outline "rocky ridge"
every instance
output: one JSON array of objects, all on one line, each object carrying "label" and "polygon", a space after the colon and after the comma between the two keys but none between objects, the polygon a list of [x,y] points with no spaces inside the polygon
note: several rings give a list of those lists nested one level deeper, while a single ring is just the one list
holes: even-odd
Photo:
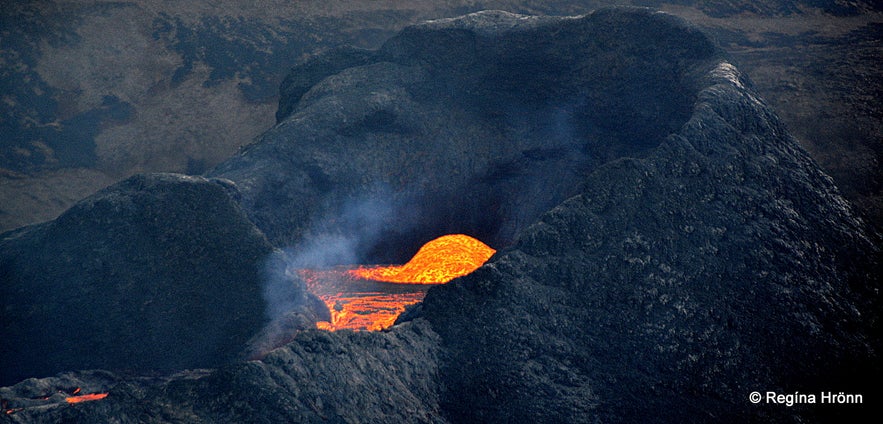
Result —
[{"label": "rocky ridge", "polygon": [[[7,385],[29,377],[43,377],[74,369],[102,368],[121,371],[148,372],[217,366],[240,358],[246,342],[268,322],[263,294],[263,263],[274,250],[260,231],[248,220],[235,200],[236,188],[228,181],[171,174],[152,174],[134,176],[81,201],[54,221],[5,233],[0,238],[0,275],[4,281],[0,331],[9,339],[0,348],[0,359],[5,365],[0,373],[0,382]],[[310,304],[304,287],[292,286],[288,295],[306,305]],[[304,307],[303,314],[313,319],[305,325],[315,323],[315,313]]]}]

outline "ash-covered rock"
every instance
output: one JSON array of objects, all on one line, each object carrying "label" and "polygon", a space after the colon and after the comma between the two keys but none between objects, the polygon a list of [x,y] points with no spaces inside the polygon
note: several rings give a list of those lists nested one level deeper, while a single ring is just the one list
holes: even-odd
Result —
[{"label": "ash-covered rock", "polygon": [[[67,370],[94,368],[142,371],[218,366],[237,357],[250,337],[259,331],[267,319],[262,291],[261,267],[273,248],[246,217],[233,199],[235,187],[228,181],[168,174],[138,175],[85,199],[53,221],[4,234],[0,240],[0,273],[3,283],[0,356],[0,382],[7,385],[28,377],[43,377]],[[292,296],[309,297],[303,287],[291,286]]]}]

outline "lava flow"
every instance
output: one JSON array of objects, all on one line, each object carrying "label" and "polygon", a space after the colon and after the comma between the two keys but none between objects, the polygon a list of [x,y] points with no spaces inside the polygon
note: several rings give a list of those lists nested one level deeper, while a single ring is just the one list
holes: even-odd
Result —
[{"label": "lava flow", "polygon": [[80,394],[82,389],[78,387],[72,390],[66,389],[58,390],[52,394],[35,397],[18,399],[14,402],[6,399],[0,399],[0,407],[6,415],[12,415],[21,411],[32,408],[44,408],[53,405],[62,404],[62,399],[68,404],[72,404],[103,399],[107,397],[109,393],[104,393]]},{"label": "lava flow", "polygon": [[461,234],[442,236],[431,241],[422,246],[410,261],[400,266],[361,267],[349,271],[350,274],[360,278],[372,280],[406,284],[441,284],[446,283],[455,278],[469,274],[486,262],[496,251],[475,238]]},{"label": "lava flow", "polygon": [[447,283],[453,279],[470,273],[483,265],[496,251],[475,238],[461,234],[443,236],[424,244],[410,261],[403,265],[367,267],[359,267],[354,269],[300,270],[299,274],[307,284],[309,290],[325,302],[331,313],[331,322],[317,322],[317,328],[328,330],[348,329],[376,331],[391,326],[407,306],[421,302],[430,285]]},{"label": "lava flow", "polygon": [[66,397],[65,399],[67,403],[78,403],[87,401],[91,401],[103,399],[108,396],[108,393],[96,393],[90,394],[81,395]]}]

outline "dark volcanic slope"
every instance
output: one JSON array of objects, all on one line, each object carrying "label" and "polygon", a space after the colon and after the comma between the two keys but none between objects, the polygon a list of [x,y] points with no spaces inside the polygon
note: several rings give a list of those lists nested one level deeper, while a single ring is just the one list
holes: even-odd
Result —
[{"label": "dark volcanic slope", "polygon": [[0,332],[4,339],[0,349],[0,384],[8,384],[30,377],[43,377],[67,370],[93,368],[145,371],[217,366],[238,356],[247,340],[267,321],[261,289],[261,265],[273,249],[262,234],[250,223],[231,196],[236,194],[231,182],[169,174],[135,176],[85,199],[52,222],[5,233],[0,240],[0,278],[3,282],[0,315]]},{"label": "dark volcanic slope", "polygon": [[456,232],[472,234],[493,246],[509,245],[517,232],[543,212],[576,193],[584,176],[600,164],[622,156],[641,156],[688,120],[697,89],[692,74],[712,65],[719,52],[697,30],[685,29],[673,36],[665,31],[675,18],[663,14],[648,22],[631,20],[606,12],[595,13],[591,19],[517,18],[503,12],[474,15],[452,21],[442,20],[408,28],[374,52],[340,48],[296,67],[283,85],[278,125],[238,155],[209,174],[234,180],[243,192],[243,205],[253,220],[275,244],[298,244],[310,237],[331,233],[352,239],[352,256],[364,263],[405,261],[423,242],[442,234]]},{"label": "dark volcanic slope", "polygon": [[[344,61],[329,60],[325,79],[318,72],[299,96],[291,114],[259,142],[215,172],[232,177],[243,187],[245,208],[276,240],[307,240],[319,231],[344,233],[372,222],[365,211],[389,211],[388,216],[408,216],[396,207],[411,202],[444,211],[398,231],[401,241],[427,232],[477,228],[501,243],[511,230],[514,242],[472,275],[430,290],[423,306],[409,314],[411,320],[383,333],[305,331],[263,360],[233,364],[210,373],[185,373],[161,382],[128,381],[111,388],[107,399],[74,406],[27,407],[0,420],[90,422],[119,418],[147,422],[326,422],[805,422],[870,410],[879,378],[878,334],[879,283],[873,273],[879,241],[852,212],[831,182],[807,156],[737,70],[695,30],[670,16],[634,9],[612,9],[577,18],[532,18],[492,11],[408,28],[377,52],[337,53]],[[864,406],[750,404],[748,394],[755,390],[781,393],[835,391],[865,394]],[[101,385],[113,378],[86,374],[33,381],[0,390],[9,408],[31,406],[36,386],[55,391],[75,378]],[[362,200],[366,193],[392,199],[384,208]],[[522,193],[547,195],[524,209]],[[508,220],[515,209],[524,220]],[[476,218],[491,216],[489,227]],[[450,185],[460,196],[443,191]]]},{"label": "dark volcanic slope", "polygon": [[587,178],[585,191],[556,207],[523,232],[516,247],[497,256],[493,263],[457,283],[432,289],[424,303],[425,314],[452,354],[442,371],[447,389],[442,403],[452,421],[506,422],[530,417],[549,422],[645,422],[650,418],[666,422],[710,421],[743,422],[748,417],[779,420],[791,415],[821,416],[843,413],[822,407],[787,410],[772,405],[752,406],[746,399],[751,391],[818,393],[821,389],[874,393],[879,369],[873,357],[877,341],[867,337],[870,326],[876,326],[878,287],[871,265],[879,251],[826,176],[819,171],[760,100],[746,90],[738,71],[723,61],[706,76],[690,121],[643,159],[624,159],[602,167]]}]

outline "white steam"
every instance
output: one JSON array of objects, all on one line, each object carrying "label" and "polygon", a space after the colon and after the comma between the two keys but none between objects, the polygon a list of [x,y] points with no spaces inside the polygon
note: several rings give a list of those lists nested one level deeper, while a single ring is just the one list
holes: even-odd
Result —
[{"label": "white steam", "polygon": [[386,190],[372,190],[370,195],[345,203],[335,214],[316,221],[296,245],[274,252],[266,263],[263,295],[267,305],[267,315],[272,321],[293,310],[303,307],[306,289],[304,282],[299,278],[297,271],[303,269],[319,269],[361,263],[368,249],[375,245],[382,235],[394,227],[400,229],[413,223],[413,219],[407,219],[400,211],[414,209],[396,207],[394,197]]}]

